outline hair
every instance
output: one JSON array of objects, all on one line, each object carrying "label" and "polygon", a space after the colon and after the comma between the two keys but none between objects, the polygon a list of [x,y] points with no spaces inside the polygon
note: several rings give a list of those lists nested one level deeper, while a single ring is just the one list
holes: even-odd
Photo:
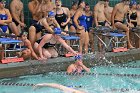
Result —
[{"label": "hair", "polygon": [[72,6],[77,5],[77,1],[72,1]]},{"label": "hair", "polygon": [[126,1],[131,1],[129,0],[122,0],[123,2]]},{"label": "hair", "polygon": [[87,3],[84,5],[89,6],[89,4]]},{"label": "hair", "polygon": [[78,6],[82,3],[86,1],[82,0],[79,0],[78,2]]},{"label": "hair", "polygon": [[21,36],[26,34],[27,36],[28,32],[24,30],[22,31],[21,32],[18,37],[22,37]]}]

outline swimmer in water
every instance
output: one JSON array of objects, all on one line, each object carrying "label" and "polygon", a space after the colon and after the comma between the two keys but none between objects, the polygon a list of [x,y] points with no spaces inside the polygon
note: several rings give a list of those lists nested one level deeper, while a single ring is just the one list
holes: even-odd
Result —
[{"label": "swimmer in water", "polygon": [[49,87],[50,87],[62,90],[64,93],[66,92],[67,93],[67,92],[70,93],[84,93],[86,92],[82,92],[82,91],[71,88],[58,84],[54,83],[39,83],[41,84],[36,84],[34,87],[34,89],[38,87],[46,87],[44,86]]},{"label": "swimmer in water", "polygon": [[67,72],[68,73],[80,73],[84,71],[89,72],[90,72],[90,69],[85,66],[82,61],[82,56],[80,55],[76,55],[75,58],[76,62],[75,63],[70,65],[69,67],[68,65]]}]

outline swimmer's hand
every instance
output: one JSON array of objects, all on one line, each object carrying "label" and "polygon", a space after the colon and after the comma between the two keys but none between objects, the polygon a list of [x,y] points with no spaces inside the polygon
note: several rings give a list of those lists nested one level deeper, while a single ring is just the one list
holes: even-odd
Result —
[{"label": "swimmer's hand", "polygon": [[61,25],[62,26],[64,26],[68,24],[66,22],[62,22]]},{"label": "swimmer's hand", "polygon": [[83,28],[85,27],[81,26],[76,27],[80,30],[85,29]]}]

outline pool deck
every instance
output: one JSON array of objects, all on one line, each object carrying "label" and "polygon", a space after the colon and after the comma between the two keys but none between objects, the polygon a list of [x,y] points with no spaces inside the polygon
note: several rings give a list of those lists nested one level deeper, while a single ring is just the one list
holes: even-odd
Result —
[{"label": "pool deck", "polygon": [[[6,78],[20,76],[24,75],[28,75],[44,73],[56,71],[66,71],[67,66],[74,62],[74,58],[72,57],[68,58],[64,57],[57,57],[59,58],[54,58],[47,60],[40,61],[36,60],[28,60],[24,62],[13,63],[5,64],[0,64],[0,78]],[[117,63],[127,62],[131,61],[140,60],[140,49],[132,49],[134,50],[129,50],[126,52],[112,53],[114,52],[101,53],[97,53],[84,55],[83,59],[85,64],[89,67],[92,67],[96,65],[107,64],[111,63],[112,62],[116,64]]]}]

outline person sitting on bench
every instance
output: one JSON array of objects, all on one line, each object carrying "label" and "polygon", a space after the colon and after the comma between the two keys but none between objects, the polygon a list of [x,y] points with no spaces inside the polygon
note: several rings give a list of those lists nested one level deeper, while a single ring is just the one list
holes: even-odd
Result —
[{"label": "person sitting on bench", "polygon": [[131,45],[129,35],[129,29],[126,24],[125,25],[123,21],[124,19],[126,14],[129,9],[129,6],[130,0],[121,0],[123,1],[119,3],[114,7],[111,18],[112,20],[112,24],[113,28],[117,27],[115,28],[125,31],[126,33],[127,38],[128,42],[128,48],[135,48]]}]

